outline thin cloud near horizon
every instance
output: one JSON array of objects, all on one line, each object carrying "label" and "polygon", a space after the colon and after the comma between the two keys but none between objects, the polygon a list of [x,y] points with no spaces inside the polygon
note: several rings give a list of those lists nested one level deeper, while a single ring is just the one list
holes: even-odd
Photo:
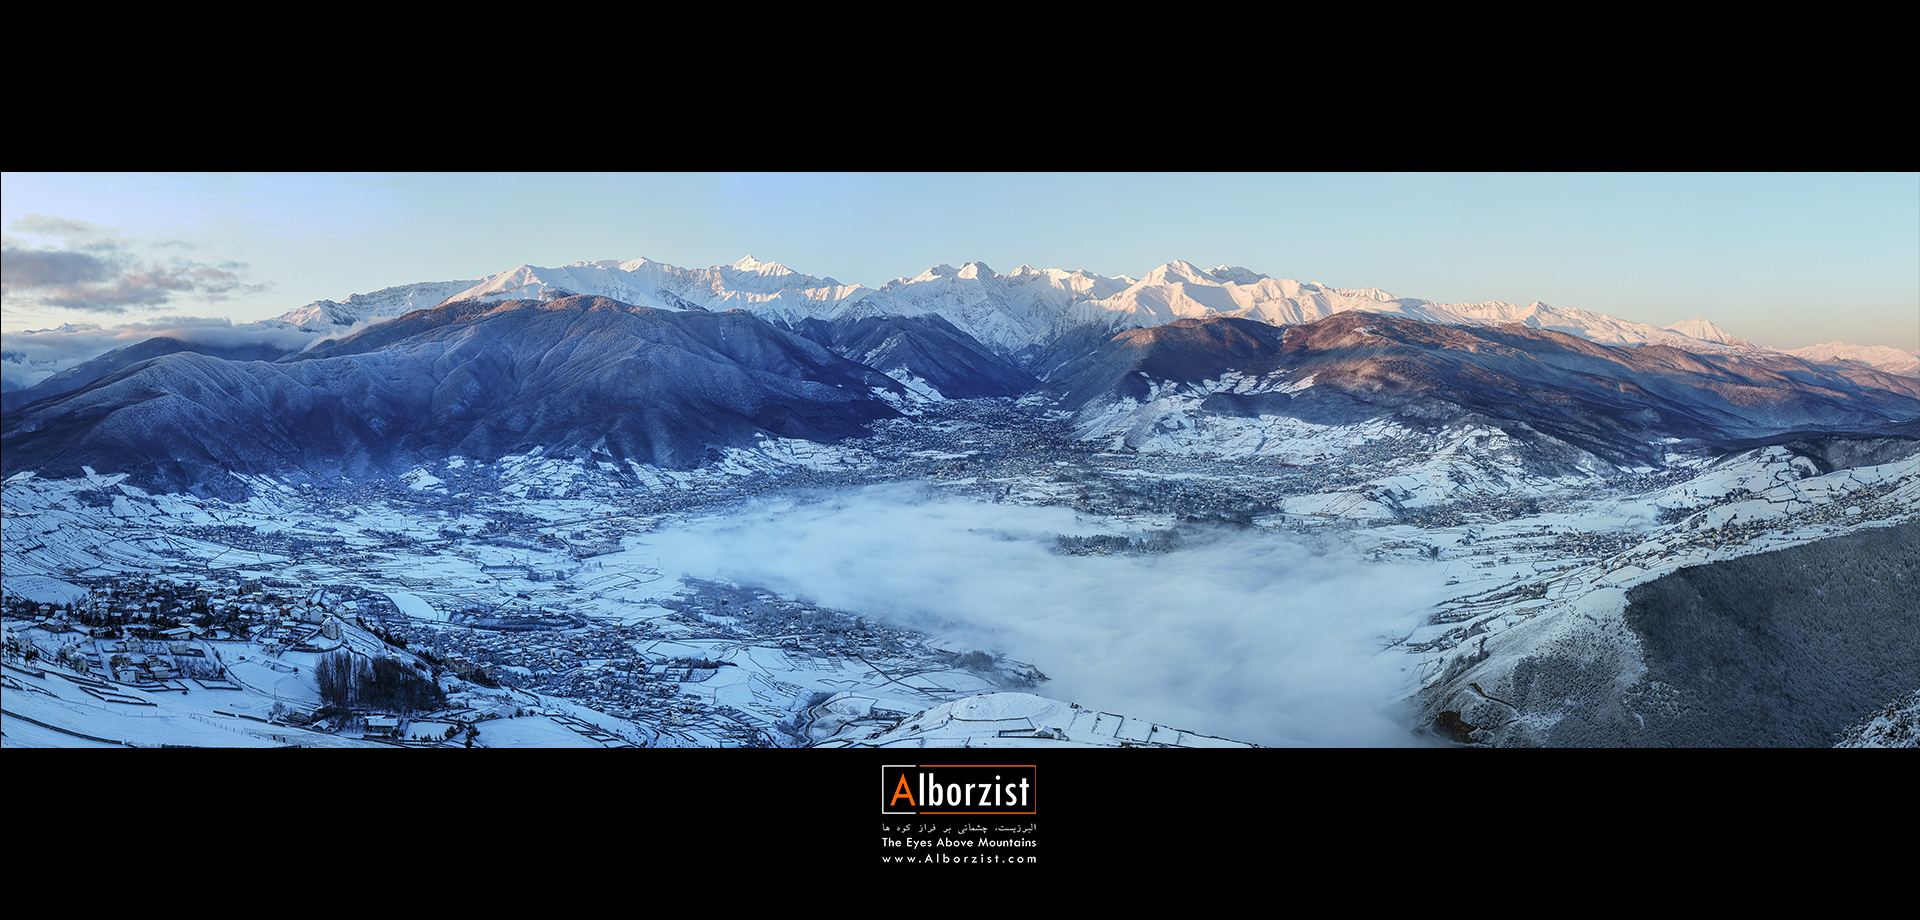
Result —
[{"label": "thin cloud near horizon", "polygon": [[248,265],[232,260],[211,264],[176,258],[164,262],[139,253],[150,248],[193,248],[181,240],[146,241],[133,239],[113,229],[62,217],[30,214],[9,224],[9,231],[61,241],[61,245],[37,244],[10,234],[2,242],[4,258],[0,260],[0,293],[4,294],[8,313],[18,316],[36,310],[74,310],[97,315],[121,315],[181,302],[218,303],[238,297],[271,292],[273,284],[247,281]]}]

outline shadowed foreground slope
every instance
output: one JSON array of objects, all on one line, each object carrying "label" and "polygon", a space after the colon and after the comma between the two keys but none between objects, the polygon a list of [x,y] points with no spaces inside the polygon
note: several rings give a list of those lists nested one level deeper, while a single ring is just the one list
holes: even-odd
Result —
[{"label": "shadowed foreground slope", "polygon": [[1920,524],[1905,524],[1685,569],[1631,589],[1625,619],[1642,638],[1648,670],[1645,703],[1638,708],[1649,744],[1695,746],[1829,746],[1849,723],[1900,695],[1920,687],[1920,539]]},{"label": "shadowed foreground slope", "polygon": [[1920,686],[1920,551],[1920,523],[1911,522],[1683,569],[1624,591],[1599,591],[1552,617],[1541,617],[1486,644],[1454,674],[1427,692],[1429,716],[1440,733],[1463,742],[1503,747],[1828,747],[1852,724]]}]

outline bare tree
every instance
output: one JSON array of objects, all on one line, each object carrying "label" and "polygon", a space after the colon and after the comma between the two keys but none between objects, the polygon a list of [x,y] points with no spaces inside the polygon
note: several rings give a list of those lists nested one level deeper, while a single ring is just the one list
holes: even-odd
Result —
[{"label": "bare tree", "polygon": [[349,652],[337,651],[322,657],[314,670],[321,699],[326,705],[343,709],[349,708],[355,700],[356,683],[354,662]]}]

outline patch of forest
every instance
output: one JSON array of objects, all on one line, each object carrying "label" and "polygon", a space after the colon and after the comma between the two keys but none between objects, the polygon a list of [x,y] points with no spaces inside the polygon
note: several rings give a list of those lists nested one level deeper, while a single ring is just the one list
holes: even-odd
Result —
[{"label": "patch of forest", "polygon": [[1919,687],[1920,683],[1920,522],[1873,529],[1785,549],[1686,568],[1632,588],[1624,616],[1642,640],[1648,674],[1632,707],[1643,719],[1647,741],[1656,745],[1765,747],[1830,746],[1850,723]]}]

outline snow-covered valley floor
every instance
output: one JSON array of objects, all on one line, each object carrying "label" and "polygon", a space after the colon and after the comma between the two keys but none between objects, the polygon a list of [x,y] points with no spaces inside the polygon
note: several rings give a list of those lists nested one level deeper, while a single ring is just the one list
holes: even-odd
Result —
[{"label": "snow-covered valley floor", "polygon": [[[1913,521],[1920,506],[1920,458],[1827,472],[1779,447],[1719,458],[1671,456],[1665,469],[1536,476],[1502,450],[1498,431],[1304,433],[1283,456],[1137,452],[1005,424],[985,405],[958,407],[916,440],[882,437],[835,447],[770,440],[691,473],[531,455],[484,465],[455,460],[387,481],[294,484],[255,477],[244,501],[144,492],[116,474],[57,481],[17,473],[3,484],[6,746],[1001,746],[1375,746],[1462,743],[1434,730],[1436,695],[1508,640],[1533,647],[1571,629],[1588,646],[1631,645],[1619,618],[1627,589],[1682,568]],[[313,669],[340,649],[416,663],[448,692],[445,706],[388,724],[373,713],[303,725],[322,710]]]}]

